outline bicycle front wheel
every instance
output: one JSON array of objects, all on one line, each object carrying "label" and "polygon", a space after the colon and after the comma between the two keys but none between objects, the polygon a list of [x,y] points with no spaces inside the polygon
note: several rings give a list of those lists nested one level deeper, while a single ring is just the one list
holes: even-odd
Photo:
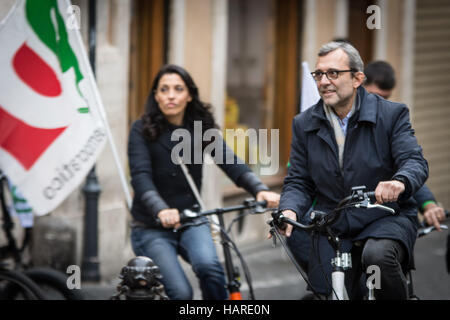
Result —
[{"label": "bicycle front wheel", "polygon": [[54,300],[84,300],[84,296],[79,289],[69,289],[67,282],[68,277],[64,273],[50,268],[38,267],[35,268],[32,268],[25,271],[25,274],[33,280],[43,290],[47,297],[47,299]]},{"label": "bicycle front wheel", "polygon": [[[7,270],[0,270],[0,300],[18,300],[22,299],[27,300],[45,300],[45,296],[37,284],[23,273],[17,271]],[[11,290],[12,287],[15,290]]]}]

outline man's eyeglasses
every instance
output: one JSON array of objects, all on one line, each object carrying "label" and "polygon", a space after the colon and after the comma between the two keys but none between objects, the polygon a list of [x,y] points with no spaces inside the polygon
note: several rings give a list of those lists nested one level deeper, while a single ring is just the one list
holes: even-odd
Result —
[{"label": "man's eyeglasses", "polygon": [[325,72],[319,71],[310,72],[313,77],[315,81],[319,82],[322,78],[323,75],[325,74],[328,80],[334,80],[338,78],[340,73],[347,72],[353,72],[357,71],[355,69],[343,70],[334,70],[332,69]]}]

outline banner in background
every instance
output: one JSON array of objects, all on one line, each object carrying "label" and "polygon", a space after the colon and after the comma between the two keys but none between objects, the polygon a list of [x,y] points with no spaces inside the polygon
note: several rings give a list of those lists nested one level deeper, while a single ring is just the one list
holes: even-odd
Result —
[{"label": "banner in background", "polygon": [[98,101],[98,92],[81,39],[78,29],[68,27],[70,7],[69,1],[57,0],[40,1],[28,0],[19,0],[5,19],[0,25],[0,108],[0,168],[19,189],[36,214],[41,215],[48,213],[57,207],[82,182],[101,152],[107,140],[107,133],[101,117],[103,110]]},{"label": "banner in background", "polygon": [[308,64],[305,60],[302,64],[302,79],[301,98],[301,102],[300,111],[302,112],[306,110],[310,107],[314,105],[319,101],[320,97],[318,90],[317,85],[314,79],[311,74]]}]

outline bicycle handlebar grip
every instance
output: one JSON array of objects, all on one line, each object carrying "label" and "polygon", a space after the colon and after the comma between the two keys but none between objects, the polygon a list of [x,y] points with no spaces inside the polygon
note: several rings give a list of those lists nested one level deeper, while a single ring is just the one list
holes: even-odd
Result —
[{"label": "bicycle handlebar grip", "polygon": [[[184,210],[180,212],[179,213],[180,223],[181,223],[185,222],[189,220],[190,216],[185,213],[185,210]],[[156,223],[158,227],[162,227],[163,225],[160,219],[158,218],[156,218]]]},{"label": "bicycle handlebar grip", "polygon": [[243,206],[247,208],[252,208],[260,206],[265,207],[263,208],[267,207],[267,201],[263,200],[264,201],[257,201],[253,198],[248,198],[250,199],[246,199],[243,203]]},{"label": "bicycle handlebar grip", "polygon": [[180,223],[185,222],[187,219],[187,217],[185,213],[184,214],[184,210],[180,212],[179,211],[179,215]]},{"label": "bicycle handlebar grip", "polygon": [[374,191],[370,191],[366,193],[367,197],[368,197],[372,200],[375,200],[375,193]]},{"label": "bicycle handlebar grip", "polygon": [[193,219],[199,217],[199,213],[194,210],[186,209],[180,212],[179,211],[180,223],[181,223],[192,220]]},{"label": "bicycle handlebar grip", "polygon": [[272,213],[273,221],[276,227],[281,230],[285,230],[287,227],[287,223],[283,222],[282,219],[283,216],[281,211],[276,211]]},{"label": "bicycle handlebar grip", "polygon": [[258,201],[260,202],[256,202],[254,208],[254,213],[258,214],[266,212],[267,205],[267,201]]},{"label": "bicycle handlebar grip", "polygon": [[267,207],[267,201],[263,200],[264,201],[259,201],[254,204],[257,206],[261,206],[265,208]]}]

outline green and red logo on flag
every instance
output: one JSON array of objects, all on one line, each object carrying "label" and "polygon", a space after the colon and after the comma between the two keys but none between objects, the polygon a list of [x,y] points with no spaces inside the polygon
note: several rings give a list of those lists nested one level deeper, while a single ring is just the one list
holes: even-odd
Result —
[{"label": "green and red logo on flag", "polygon": [[78,184],[94,163],[104,144],[105,137],[103,125],[98,112],[92,112],[100,107],[96,102],[97,88],[92,76],[89,82],[88,78],[90,70],[78,30],[67,30],[65,23],[67,18],[64,14],[70,5],[69,1],[58,0],[37,1],[29,0],[19,0],[5,20],[0,24],[0,42],[2,46],[0,53],[0,66],[2,73],[0,80],[0,167],[20,189],[38,213],[46,213],[62,201]]}]

